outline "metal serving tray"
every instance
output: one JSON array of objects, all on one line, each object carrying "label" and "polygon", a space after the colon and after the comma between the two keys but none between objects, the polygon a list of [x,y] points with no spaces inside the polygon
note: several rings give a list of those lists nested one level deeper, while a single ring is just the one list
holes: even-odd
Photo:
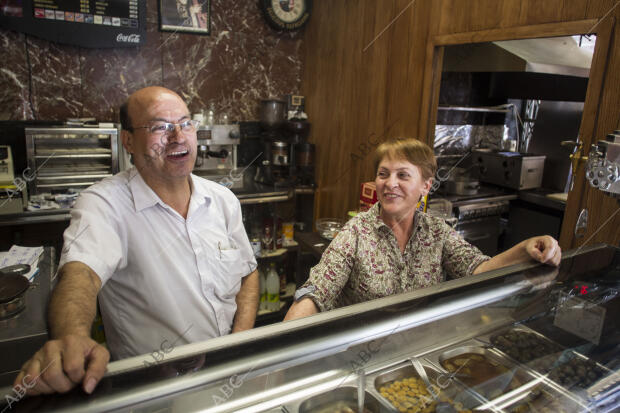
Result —
[{"label": "metal serving tray", "polygon": [[562,411],[568,412],[578,412],[586,410],[583,404],[568,395],[562,388],[547,380],[542,376],[522,367],[505,356],[501,352],[483,345],[478,340],[470,340],[450,349],[437,351],[426,356],[429,361],[443,369],[442,362],[448,359],[464,354],[480,354],[488,360],[503,366],[510,372],[492,381],[470,387],[465,384],[457,374],[455,379],[479,398],[486,402],[475,410],[529,411],[533,406],[544,405],[551,401],[557,401],[551,405],[555,408],[562,405]]},{"label": "metal serving tray", "polygon": [[[297,406],[285,406],[286,411],[302,413],[330,413],[338,411],[334,409],[334,403],[342,402],[350,408],[353,412],[357,412],[357,387],[351,386],[343,386],[321,394],[310,397],[302,401]],[[392,413],[393,411],[381,402],[370,391],[365,392],[364,406],[369,412],[376,413]]]},{"label": "metal serving tray", "polygon": [[[506,358],[530,369],[542,375],[546,375],[547,379],[565,392],[589,401],[596,401],[616,391],[620,384],[620,374],[609,369],[603,365],[592,360],[586,356],[580,353],[570,349],[565,349],[565,347],[553,341],[536,331],[526,326],[520,325],[498,331],[478,338],[480,340],[492,346],[499,353]],[[510,331],[534,334],[539,339],[543,342],[556,346],[559,350],[558,352],[545,354],[535,361],[522,361],[524,360],[507,353],[504,349],[497,346],[495,342],[495,338],[502,334]],[[562,382],[554,378],[553,371],[563,366],[569,360],[574,358],[586,361],[599,369],[604,374],[596,382],[587,388],[577,385],[579,384]]]},{"label": "metal serving tray", "polygon": [[[484,401],[467,391],[464,387],[452,380],[447,373],[439,370],[425,361],[421,360],[422,367],[423,366],[432,385],[436,386],[432,390],[439,390],[443,396],[447,397],[456,404],[462,405],[462,409],[472,409],[480,404]],[[372,387],[378,399],[383,401],[389,405],[393,406],[389,400],[381,395],[380,388],[385,385],[396,380],[401,380],[405,378],[421,378],[409,360],[407,360],[377,371],[369,377],[373,384]],[[431,397],[430,393],[427,397]]]}]

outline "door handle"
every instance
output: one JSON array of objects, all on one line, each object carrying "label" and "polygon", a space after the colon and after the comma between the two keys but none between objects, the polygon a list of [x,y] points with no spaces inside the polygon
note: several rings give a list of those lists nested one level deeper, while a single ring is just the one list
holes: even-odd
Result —
[{"label": "door handle", "polygon": [[572,147],[572,153],[568,156],[571,160],[571,181],[569,191],[572,191],[574,183],[574,177],[576,176],[579,162],[587,161],[588,157],[582,155],[583,145],[578,136],[576,141],[567,140],[561,142],[561,146]]},{"label": "door handle", "polygon": [[576,238],[581,238],[586,235],[584,234],[587,232],[588,220],[588,210],[584,208],[585,209],[582,209],[579,215],[574,229],[574,233]]}]

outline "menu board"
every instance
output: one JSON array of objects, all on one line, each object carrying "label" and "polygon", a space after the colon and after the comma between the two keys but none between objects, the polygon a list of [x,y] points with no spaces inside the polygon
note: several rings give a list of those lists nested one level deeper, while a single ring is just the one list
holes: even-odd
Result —
[{"label": "menu board", "polygon": [[145,36],[145,2],[136,0],[0,0],[3,4],[7,2],[7,6],[0,8],[0,26],[38,36],[53,41],[87,47],[126,47],[137,46],[143,43]]},{"label": "menu board", "polygon": [[138,0],[115,0],[107,1],[85,0],[34,0],[34,17],[40,19],[47,19],[89,24],[98,24],[127,27],[138,27]]}]

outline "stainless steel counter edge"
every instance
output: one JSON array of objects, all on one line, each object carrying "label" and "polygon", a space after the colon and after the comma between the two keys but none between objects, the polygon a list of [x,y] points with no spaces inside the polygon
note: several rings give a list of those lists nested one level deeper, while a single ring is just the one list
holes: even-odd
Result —
[{"label": "stainless steel counter edge", "polygon": [[550,198],[543,194],[531,191],[526,190],[524,191],[518,191],[518,199],[536,205],[553,209],[564,212],[566,208],[566,203]]},{"label": "stainless steel counter edge", "polygon": [[[59,209],[55,210],[27,211],[14,214],[0,214],[0,226],[61,222],[70,220],[70,209]],[[315,188],[292,188],[287,190],[258,193],[249,193],[235,194],[242,205],[259,204],[273,202],[284,202],[293,199],[294,195],[299,194],[314,194]]]},{"label": "stainless steel counter edge", "polygon": [[484,197],[476,198],[465,200],[452,202],[452,207],[488,202],[492,202],[509,201],[514,200],[518,198],[517,194],[506,194],[508,195],[503,195]]}]

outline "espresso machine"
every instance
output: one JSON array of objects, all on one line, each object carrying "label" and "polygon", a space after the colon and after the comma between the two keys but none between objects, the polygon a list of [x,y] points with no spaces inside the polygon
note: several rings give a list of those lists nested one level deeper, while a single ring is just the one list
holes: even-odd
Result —
[{"label": "espresso machine", "polygon": [[217,125],[199,126],[197,129],[197,155],[193,173],[204,178],[221,184],[229,188],[243,188],[243,175],[241,171],[237,171],[237,149],[240,142],[240,132],[238,124],[228,124],[226,125]]}]

